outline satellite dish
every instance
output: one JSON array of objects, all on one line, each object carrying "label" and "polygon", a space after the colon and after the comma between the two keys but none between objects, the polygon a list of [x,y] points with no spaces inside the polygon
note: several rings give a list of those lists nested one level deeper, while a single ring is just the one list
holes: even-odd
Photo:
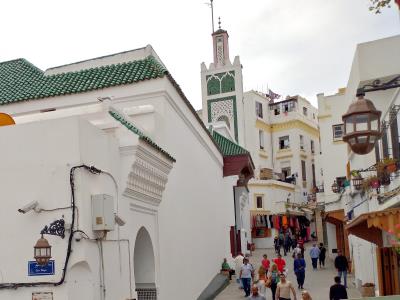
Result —
[{"label": "satellite dish", "polygon": [[15,123],[14,119],[9,115],[5,113],[0,113],[0,126],[3,126],[14,125]]}]

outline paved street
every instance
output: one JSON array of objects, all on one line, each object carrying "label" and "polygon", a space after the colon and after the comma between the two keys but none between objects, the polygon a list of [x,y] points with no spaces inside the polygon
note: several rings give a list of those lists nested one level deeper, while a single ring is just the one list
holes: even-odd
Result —
[{"label": "paved street", "polygon": [[[304,288],[309,291],[314,300],[322,300],[329,299],[329,288],[333,281],[333,278],[336,273],[333,265],[333,261],[331,261],[327,258],[325,269],[319,269],[316,271],[312,270],[311,260],[307,250],[312,246],[308,243],[305,256],[307,266],[306,271],[306,278]],[[215,300],[225,300],[244,299],[244,294],[242,290],[239,290],[234,278],[230,284]],[[269,259],[274,258],[275,257],[273,249],[257,249],[253,254],[250,260],[257,270],[261,263],[262,255],[266,252]],[[286,261],[289,272],[288,277],[290,281],[294,283],[297,291],[297,296],[300,300],[300,291],[297,290],[297,282],[293,270],[293,258],[288,255],[287,257],[283,257]],[[355,298],[360,297],[360,295],[352,283],[352,277],[348,278],[349,285],[348,294],[349,298]],[[272,298],[270,289],[267,289],[266,298],[268,300]]]}]

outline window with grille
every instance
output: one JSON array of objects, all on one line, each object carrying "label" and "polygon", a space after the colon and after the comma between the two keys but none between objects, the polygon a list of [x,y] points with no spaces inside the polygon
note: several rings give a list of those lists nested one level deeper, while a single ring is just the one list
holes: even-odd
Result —
[{"label": "window with grille", "polygon": [[311,140],[311,153],[314,154],[315,153],[315,149],[314,142],[315,141]]},{"label": "window with grille", "polygon": [[262,103],[258,102],[256,102],[256,113],[257,117],[262,118],[263,118],[263,110]]},{"label": "window with grille", "polygon": [[289,136],[284,136],[279,138],[279,149],[289,149],[290,147],[289,140]]},{"label": "window with grille", "polygon": [[256,199],[256,205],[258,209],[262,209],[263,207],[263,197],[261,196],[257,196]]},{"label": "window with grille", "polygon": [[301,162],[302,172],[302,180],[305,181],[306,181],[307,178],[306,173],[306,163],[303,159]]},{"label": "window with grille", "polygon": [[302,135],[300,135],[300,149],[303,150],[305,149],[304,144],[304,136]]},{"label": "window with grille", "polygon": [[259,146],[261,150],[263,150],[265,145],[264,144],[264,132],[261,130],[259,130]]},{"label": "window with grille", "polygon": [[333,139],[336,140],[341,140],[344,134],[344,124],[337,124],[332,126],[333,135]]}]

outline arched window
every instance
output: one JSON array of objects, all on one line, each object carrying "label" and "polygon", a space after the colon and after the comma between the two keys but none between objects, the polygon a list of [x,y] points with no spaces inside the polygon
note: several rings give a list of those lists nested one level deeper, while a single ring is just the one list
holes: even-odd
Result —
[{"label": "arched window", "polygon": [[235,90],[235,81],[233,76],[229,74],[225,74],[227,75],[222,78],[221,85],[222,93],[224,93],[231,92]]},{"label": "arched window", "polygon": [[210,77],[207,83],[207,91],[208,95],[212,95],[221,93],[220,88],[220,80],[218,78],[212,77],[211,79]]}]

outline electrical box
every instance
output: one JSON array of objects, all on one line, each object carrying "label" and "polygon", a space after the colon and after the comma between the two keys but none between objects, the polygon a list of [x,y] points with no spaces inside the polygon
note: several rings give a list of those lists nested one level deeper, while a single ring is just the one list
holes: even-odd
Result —
[{"label": "electrical box", "polygon": [[110,231],[114,230],[115,225],[114,216],[114,204],[113,197],[109,195],[103,194],[91,195],[92,213],[92,227],[93,231]]}]

